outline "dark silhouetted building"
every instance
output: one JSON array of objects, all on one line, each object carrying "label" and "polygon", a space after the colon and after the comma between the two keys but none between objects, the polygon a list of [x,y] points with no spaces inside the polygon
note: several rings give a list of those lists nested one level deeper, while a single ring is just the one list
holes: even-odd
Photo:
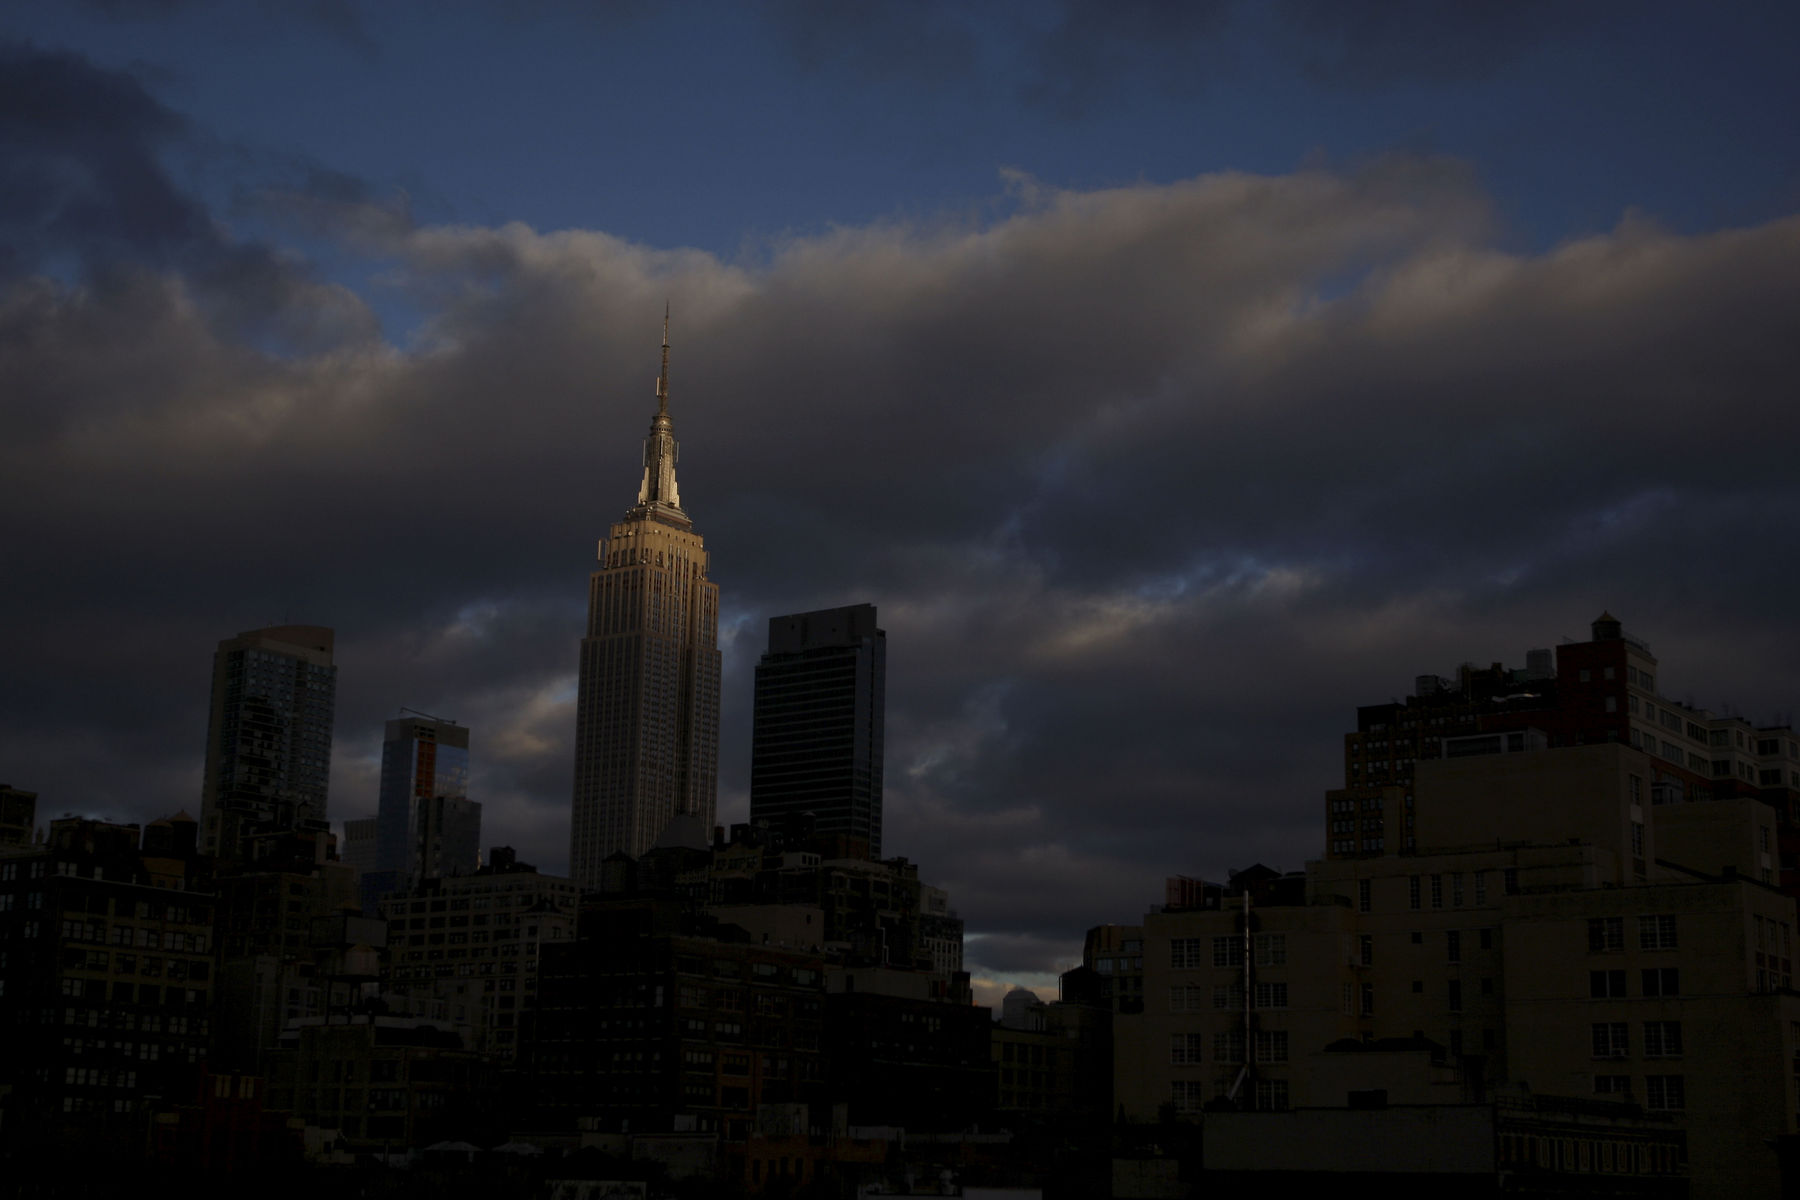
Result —
[{"label": "dark silhouetted building", "polygon": [[386,722],[377,826],[377,870],[396,872],[400,886],[413,886],[420,878],[469,873],[478,867],[480,829],[447,831],[442,822],[434,822],[431,801],[435,798],[466,798],[469,766],[469,729],[452,721],[415,715]]},{"label": "dark silhouetted building", "polygon": [[885,665],[885,632],[877,627],[875,606],[863,604],[770,619],[768,649],[756,668],[754,733],[751,788],[751,822],[828,841],[837,856],[881,858]]},{"label": "dark silhouetted building", "polygon": [[334,634],[330,628],[294,625],[249,631],[221,642],[215,652],[201,810],[200,850],[228,862],[251,858],[255,837],[326,821],[336,678],[332,657]]},{"label": "dark silhouetted building", "polygon": [[619,852],[639,856],[652,846],[673,818],[686,815],[710,830],[716,807],[720,654],[717,646],[718,588],[708,578],[704,544],[681,505],[676,480],[677,447],[668,410],[668,341],[665,315],[662,367],[657,386],[657,409],[644,444],[642,480],[638,500],[599,545],[599,569],[591,574],[588,621],[580,658],[570,856],[572,877],[585,888],[597,886],[605,858]]},{"label": "dark silhouetted building", "polygon": [[35,823],[37,793],[14,788],[9,785],[0,784],[0,846],[26,846],[31,844]]},{"label": "dark silhouetted building", "polygon": [[535,1031],[525,1050],[546,1127],[573,1128],[582,1117],[614,1130],[718,1132],[727,1142],[745,1142],[760,1104],[806,1103],[820,1099],[825,1070],[821,1050],[825,961],[814,951],[750,941],[744,932],[683,908],[676,898],[641,895],[621,898],[591,897],[581,911],[575,940],[543,945]]},{"label": "dark silhouetted building", "polygon": [[143,828],[73,817],[52,821],[45,844],[0,853],[0,1029],[6,1030],[6,1053],[0,1056],[0,1156],[17,1164],[24,1149],[49,1161],[100,1150],[102,1133],[111,1140],[141,1138],[153,1098],[187,1097],[206,1058],[214,987],[214,904],[207,862],[195,853],[197,823],[183,814]]},{"label": "dark silhouetted building", "polygon": [[[1327,793],[1327,856],[1334,859],[1417,853],[1420,842],[1413,805],[1415,765],[1435,760],[1609,743],[1629,746],[1651,757],[1646,798],[1656,806],[1753,797],[1775,808],[1780,828],[1779,851],[1757,865],[1755,877],[1800,896],[1800,740],[1788,725],[1756,725],[1740,716],[1715,713],[1674,699],[1659,685],[1663,675],[1648,643],[1632,634],[1609,612],[1592,621],[1590,640],[1528,651],[1524,668],[1464,663],[1453,678],[1421,674],[1407,699],[1358,708],[1356,731],[1345,736],[1345,786]],[[1639,853],[1633,864],[1636,878],[1646,878],[1651,864]]]},{"label": "dark silhouetted building", "polygon": [[386,722],[383,750],[379,806],[375,834],[375,864],[361,879],[363,911],[374,914],[382,896],[418,886],[422,880],[472,873],[479,865],[481,805],[466,796],[469,767],[469,730],[453,721],[415,714]]}]

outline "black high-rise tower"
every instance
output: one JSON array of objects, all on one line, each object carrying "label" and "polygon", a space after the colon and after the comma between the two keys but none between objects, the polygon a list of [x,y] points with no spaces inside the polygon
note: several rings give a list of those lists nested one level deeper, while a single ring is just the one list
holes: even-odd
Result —
[{"label": "black high-rise tower", "polygon": [[881,857],[885,665],[885,633],[876,626],[876,607],[865,604],[770,619],[768,649],[756,668],[750,819],[789,832],[807,831],[834,844],[836,854]]}]

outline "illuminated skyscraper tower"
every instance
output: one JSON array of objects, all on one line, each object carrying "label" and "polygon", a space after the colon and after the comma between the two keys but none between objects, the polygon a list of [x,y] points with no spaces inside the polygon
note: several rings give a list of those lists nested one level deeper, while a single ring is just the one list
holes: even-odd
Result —
[{"label": "illuminated skyscraper tower", "polygon": [[591,573],[587,630],[581,646],[570,858],[571,877],[587,888],[598,885],[602,860],[619,850],[636,857],[651,847],[675,816],[692,816],[700,830],[710,833],[716,806],[720,654],[717,646],[718,588],[707,579],[704,545],[680,503],[676,480],[677,447],[668,410],[668,321],[665,315],[661,370],[656,388],[657,408],[644,443],[643,474],[637,502],[599,545],[599,569]]}]

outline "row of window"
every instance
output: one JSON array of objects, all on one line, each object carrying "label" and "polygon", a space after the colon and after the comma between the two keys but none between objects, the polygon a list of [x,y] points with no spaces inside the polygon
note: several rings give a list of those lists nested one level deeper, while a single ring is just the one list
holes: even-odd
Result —
[{"label": "row of window", "polygon": [[[1431,909],[1445,908],[1446,879],[1448,883],[1449,907],[1456,908],[1466,907],[1465,876],[1461,871],[1447,874],[1433,874],[1428,877],[1415,875],[1408,878],[1409,909],[1418,910],[1424,907],[1423,900],[1428,887]],[[1488,901],[1489,871],[1477,870],[1472,873],[1472,894],[1474,907],[1485,906]],[[1514,894],[1518,889],[1516,868],[1503,868],[1503,888],[1506,894]],[[1359,895],[1359,906],[1364,911],[1370,910],[1363,906],[1364,897]]]},{"label": "row of window", "polygon": [[[1288,1081],[1284,1079],[1259,1079],[1240,1099],[1249,1100],[1257,1111],[1285,1111],[1289,1106]],[[1172,1083],[1171,1103],[1177,1113],[1190,1114],[1202,1111],[1207,1099],[1208,1085],[1202,1080],[1177,1080]],[[1213,1098],[1226,1098],[1236,1082],[1235,1076],[1226,1076],[1214,1081],[1210,1089]]]},{"label": "row of window", "polygon": [[[1260,1063],[1282,1063],[1289,1060],[1289,1033],[1284,1030],[1260,1030],[1255,1032],[1253,1043],[1256,1061]],[[1175,1066],[1200,1066],[1203,1061],[1202,1049],[1207,1035],[1199,1033],[1178,1033],[1170,1036],[1170,1065]],[[1211,1059],[1217,1063],[1240,1064],[1244,1061],[1244,1038],[1242,1029],[1212,1033]]]},{"label": "row of window", "polygon": [[[1673,950],[1679,946],[1676,914],[1653,914],[1637,917],[1638,949],[1645,951]],[[1623,952],[1625,946],[1624,917],[1597,917],[1588,919],[1589,950],[1593,953]]]},{"label": "row of window", "polygon": [[[1207,955],[1210,948],[1210,965],[1214,967],[1241,967],[1244,963],[1244,939],[1241,934],[1203,938],[1182,938],[1170,939],[1171,969],[1196,969],[1208,965]],[[1281,966],[1287,962],[1285,933],[1255,934],[1254,941],[1255,964],[1260,967]]]},{"label": "row of window", "polygon": [[[1643,1054],[1647,1057],[1677,1057],[1683,1054],[1683,1039],[1680,1021],[1655,1020],[1642,1022]],[[1631,1056],[1628,1022],[1596,1022],[1591,1025],[1592,1057],[1604,1059],[1623,1058]]]},{"label": "row of window", "polygon": [[[1640,995],[1646,997],[1672,997],[1680,994],[1679,968],[1673,967],[1643,968],[1640,972]],[[1609,999],[1626,998],[1628,972],[1622,969],[1590,970],[1590,997],[1596,999]]]}]

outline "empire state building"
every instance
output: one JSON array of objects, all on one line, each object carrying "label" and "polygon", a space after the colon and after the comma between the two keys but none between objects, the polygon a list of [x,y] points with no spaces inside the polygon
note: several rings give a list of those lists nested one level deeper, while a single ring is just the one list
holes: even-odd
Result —
[{"label": "empire state building", "polygon": [[644,443],[642,480],[636,503],[599,544],[599,568],[591,574],[587,628],[581,645],[570,859],[571,876],[584,887],[598,887],[603,859],[620,850],[636,858],[654,845],[673,818],[690,815],[709,837],[716,807],[720,658],[717,641],[718,587],[707,579],[705,546],[680,502],[676,479],[677,447],[668,410],[668,319],[665,313],[661,368],[656,387],[657,408]]}]

